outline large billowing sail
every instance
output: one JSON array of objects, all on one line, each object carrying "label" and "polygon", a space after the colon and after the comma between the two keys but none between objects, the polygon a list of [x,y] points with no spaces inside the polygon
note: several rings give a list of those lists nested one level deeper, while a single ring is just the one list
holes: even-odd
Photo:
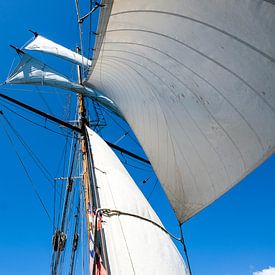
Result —
[{"label": "large billowing sail", "polygon": [[180,222],[183,222],[211,203],[236,184],[274,152],[275,140],[275,6],[269,1],[226,1],[161,0],[151,1],[144,0],[134,1],[118,0],[106,1],[102,2],[107,5],[101,12],[98,32],[102,34],[96,44],[95,59],[90,70],[90,76],[86,84],[100,91],[114,101],[132,128],[144,149],[172,205]]},{"label": "large billowing sail", "polygon": [[[175,275],[180,274],[188,274],[185,267],[183,260],[169,236],[169,235],[153,224],[135,217],[120,215],[115,215],[108,217],[103,216],[103,226],[106,243],[111,274],[117,275],[124,274],[157,274],[162,275],[171,274]],[[94,167],[97,183],[97,190],[99,195],[100,207],[134,214],[153,221],[160,225],[162,225],[158,217],[152,208],[117,157],[104,141],[94,132],[87,128],[93,156]]]},{"label": "large billowing sail", "polygon": [[54,55],[58,57],[60,57],[69,61],[80,65],[89,66],[91,65],[91,60],[88,59],[79,54],[56,43],[46,38],[41,35],[37,35],[26,47],[25,45],[25,49],[30,50],[43,52]]},{"label": "large billowing sail", "polygon": [[117,114],[121,116],[120,112],[118,110],[113,101],[109,99],[105,96],[94,90],[79,84],[75,83],[71,81],[66,77],[52,69],[44,63],[37,59],[29,55],[24,53],[20,62],[13,72],[6,81],[7,84],[24,84],[41,85],[45,85],[59,88],[68,90],[82,94],[96,100],[113,111]]}]

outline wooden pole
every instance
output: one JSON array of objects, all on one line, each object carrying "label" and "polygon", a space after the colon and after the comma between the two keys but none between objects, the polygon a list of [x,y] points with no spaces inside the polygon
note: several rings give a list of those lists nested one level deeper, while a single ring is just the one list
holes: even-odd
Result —
[{"label": "wooden pole", "polygon": [[[85,127],[87,122],[86,115],[86,111],[85,106],[84,99],[83,95],[79,94],[78,95],[78,117],[79,125],[78,125],[81,130],[81,144],[82,160],[83,174],[84,194],[85,208],[86,220],[87,236],[88,250],[89,250],[90,234],[92,233],[93,234],[89,218],[89,212],[91,204],[90,197],[91,199],[90,192],[90,183],[88,163],[87,141],[85,137],[86,133],[86,131]],[[79,84],[82,84],[82,78],[81,69],[80,65],[77,66],[78,72],[78,80]],[[88,265],[90,268],[90,255],[88,258]],[[77,49],[77,53],[80,53],[80,49],[78,47]],[[89,251],[88,251],[88,255],[89,255]]]},{"label": "wooden pole", "polygon": [[[90,166],[89,156],[88,141],[87,132],[85,128],[87,124],[86,112],[85,108],[84,99],[83,95],[79,94],[78,97],[78,109],[79,127],[81,130],[81,143],[82,159],[83,173],[84,191],[84,195],[87,225],[88,241],[88,245],[90,240],[90,233],[94,236],[97,229],[97,224],[92,225],[89,220],[89,211],[92,211],[93,204],[94,205],[99,208],[98,201],[99,199],[97,194],[95,184],[96,186],[96,181],[94,177],[94,172]],[[104,259],[106,266],[106,272],[108,275],[108,264],[105,240],[104,234],[100,230],[100,235],[104,257]],[[81,69],[78,65],[78,78],[79,84],[82,84]],[[96,269],[93,265],[93,274],[95,274]],[[88,262],[90,267],[91,265],[90,256]],[[80,50],[78,47],[77,51],[79,54]],[[94,244],[96,244],[96,239],[94,239]],[[93,175],[91,180],[90,175]],[[90,187],[92,183],[93,187]],[[90,189],[93,188],[93,190]]]},{"label": "wooden pole", "polygon": [[[84,191],[85,205],[87,217],[87,221],[88,221],[88,217],[89,203],[90,194],[89,185],[90,187],[89,180],[88,167],[87,146],[85,136],[84,136],[86,131],[85,128],[87,120],[86,117],[86,112],[84,102],[84,98],[82,94],[78,94],[78,113],[79,127],[81,130],[81,143],[82,159],[83,171]],[[82,84],[82,80],[81,69],[80,65],[78,65],[78,80],[79,84]],[[78,47],[77,49],[77,53],[80,53],[80,49]]]}]

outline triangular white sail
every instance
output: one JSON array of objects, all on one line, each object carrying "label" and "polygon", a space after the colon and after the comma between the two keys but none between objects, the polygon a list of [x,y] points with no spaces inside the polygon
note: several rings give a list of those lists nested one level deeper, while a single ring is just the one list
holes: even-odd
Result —
[{"label": "triangular white sail", "polygon": [[115,0],[102,11],[98,31],[102,36],[97,40],[95,56],[98,60],[93,62],[87,84],[103,93],[115,102],[135,133],[150,160],[180,222],[183,222],[218,198],[259,165],[274,152],[275,142],[275,30],[275,5],[267,1],[226,1],[161,0],[153,1],[142,0],[136,1]]},{"label": "triangular white sail", "polygon": [[[168,275],[166,274],[183,275],[187,273],[183,260],[169,236],[169,235],[151,223],[137,218],[121,215],[114,215],[110,217],[103,216],[103,227],[105,235],[109,263],[111,274],[116,275],[129,275],[134,274],[138,275],[149,274]],[[100,207],[130,213],[152,220],[158,224],[162,225],[158,217],[115,154],[103,140],[92,130],[87,128],[93,156],[94,168],[95,172],[100,203]]]},{"label": "triangular white sail", "polygon": [[79,65],[83,65],[87,67],[91,65],[91,60],[88,59],[79,54],[56,43],[41,35],[36,35],[36,37],[29,44],[25,46],[25,49],[34,51],[38,51],[54,55],[58,57],[60,57],[64,59]]},{"label": "triangular white sail", "polygon": [[27,54],[21,54],[22,58],[19,64],[12,73],[6,81],[7,84],[21,84],[44,85],[69,90],[75,92],[80,93],[93,99],[96,100],[116,113],[116,114],[121,115],[112,101],[105,96],[87,87],[78,84],[71,81],[66,77],[52,69],[44,63],[37,59]]}]

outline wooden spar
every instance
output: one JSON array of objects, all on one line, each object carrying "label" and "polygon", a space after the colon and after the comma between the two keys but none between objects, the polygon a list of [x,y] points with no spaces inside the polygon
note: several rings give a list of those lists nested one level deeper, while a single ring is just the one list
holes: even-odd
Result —
[{"label": "wooden spar", "polygon": [[[84,96],[80,94],[78,96],[78,109],[79,127],[81,130],[81,143],[82,159],[83,173],[84,191],[84,195],[87,225],[88,245],[90,241],[90,233],[94,236],[97,231],[97,224],[91,225],[89,218],[89,212],[91,212],[94,205],[97,209],[99,206],[99,200],[98,195],[96,189],[96,181],[93,169],[90,165],[92,161],[92,156],[90,151],[88,147],[88,139],[87,132],[85,128],[87,124],[86,111],[84,101]],[[100,238],[102,245],[104,260],[107,267],[108,265],[105,238],[103,233],[100,229]],[[95,261],[92,265],[90,255],[87,263],[89,263],[89,268],[93,266],[92,270],[89,271],[95,274],[96,268]],[[78,78],[79,84],[82,84],[81,68],[78,64]],[[80,53],[80,49],[77,47],[77,53]],[[98,240],[94,239],[94,244],[96,244]],[[109,273],[107,268],[107,274]]]},{"label": "wooden spar", "polygon": [[[82,129],[64,121],[48,114],[31,106],[17,100],[1,93],[0,92],[0,97],[1,97],[17,105],[35,113],[65,127],[70,129],[79,133],[83,133],[83,129],[85,130],[84,128]],[[148,164],[150,164],[150,162],[146,159],[139,156],[127,150],[109,142],[110,141],[104,140],[110,147],[123,153],[129,156]],[[83,96],[82,99],[83,101]]]},{"label": "wooden spar", "polygon": [[[90,192],[90,183],[89,179],[88,162],[87,149],[87,145],[86,140],[84,134],[85,134],[85,130],[83,130],[81,138],[81,143],[82,161],[83,173],[84,191],[85,209],[86,213],[86,217],[88,234],[88,243],[89,241],[90,231],[91,229],[89,223],[89,212]],[[85,127],[85,110],[83,96],[79,94],[78,99],[78,112],[80,124],[80,127],[83,128]]]},{"label": "wooden spar", "polygon": [[35,108],[31,106],[19,101],[4,94],[0,93],[0,97],[4,98],[4,99],[9,101],[25,109],[26,109],[54,122],[70,129],[77,132],[81,132],[81,129],[64,121],[53,116]]},{"label": "wooden spar", "polygon": [[[86,218],[87,238],[88,250],[89,250],[90,233],[92,233],[93,235],[92,229],[90,225],[89,210],[90,211],[90,185],[89,170],[88,165],[87,144],[85,136],[86,134],[85,128],[87,120],[86,119],[86,112],[84,102],[84,98],[82,94],[78,94],[78,113],[79,127],[81,130],[81,144],[82,160],[83,178],[84,192],[85,210]],[[80,85],[82,82],[81,68],[79,64],[77,67],[78,77],[78,81]],[[89,269],[91,265],[90,260],[90,256],[88,257],[88,261]],[[77,53],[79,53],[81,49],[77,48]],[[90,255],[89,251],[88,251],[88,255]]]}]

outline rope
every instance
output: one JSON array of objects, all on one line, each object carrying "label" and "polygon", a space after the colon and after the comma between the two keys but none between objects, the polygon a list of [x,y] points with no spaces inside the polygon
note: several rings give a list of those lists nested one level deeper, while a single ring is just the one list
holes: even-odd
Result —
[{"label": "rope", "polygon": [[[125,157],[123,153],[121,153],[122,158],[123,156],[124,161],[121,161],[122,163],[130,167],[140,170],[147,172],[151,172],[151,170],[143,168],[144,167],[139,167],[135,165],[131,164],[127,162]],[[128,157],[129,156],[125,156],[127,157],[132,160],[132,158]]]},{"label": "rope", "polygon": [[119,138],[114,142],[115,146],[117,144],[129,134],[128,130],[127,132],[126,132]]},{"label": "rope", "polygon": [[181,238],[181,242],[183,246],[184,251],[187,263],[189,272],[190,275],[192,275],[191,268],[188,255],[187,250],[187,246],[186,248],[185,242],[183,236],[182,228],[181,225],[179,225],[180,229]]},{"label": "rope", "polygon": [[75,218],[76,218],[74,230],[74,238],[73,242],[71,258],[70,265],[69,275],[72,275],[73,273],[75,261],[75,255],[77,250],[79,239],[78,239],[75,244],[75,239],[76,233],[79,237],[78,230],[78,228],[80,212],[80,195],[79,198],[77,208],[77,210]]},{"label": "rope", "polygon": [[[16,112],[5,105],[6,104],[1,103],[1,107],[2,106],[19,117],[37,126],[42,128],[59,135],[66,137],[75,137],[72,135],[68,134],[64,134],[51,129],[46,127],[45,125],[42,125],[31,120]],[[0,101],[3,101],[1,98]],[[16,105],[15,107],[17,107]],[[20,107],[19,109],[21,109]]]},{"label": "rope", "polygon": [[[82,23],[80,23],[80,19],[81,19],[80,15],[79,0],[75,0],[76,9],[78,21],[79,33],[79,40],[81,53],[82,57],[82,61],[81,68],[82,76],[84,76],[84,72],[83,57],[84,57],[83,54],[84,50],[83,49],[83,44],[82,27]],[[80,84],[82,84],[81,82]]]},{"label": "rope", "polygon": [[[15,61],[15,57],[14,57],[12,62],[8,73],[7,78],[8,79],[10,75]],[[1,82],[1,87],[3,85]]]},{"label": "rope", "polygon": [[150,198],[153,193],[158,182],[158,178],[156,178],[156,180],[152,189],[150,193],[147,198],[148,202]]},{"label": "rope", "polygon": [[[72,180],[72,175],[74,168],[75,159],[76,147],[76,141],[73,148],[73,154],[71,160],[71,165],[68,180],[68,184],[63,208],[63,212],[61,222],[60,231],[63,232],[65,227],[66,219],[68,213],[67,208],[68,210],[70,196],[72,185],[73,185]],[[57,273],[59,261],[60,261],[60,255],[62,256],[60,251],[57,251],[54,264],[53,265],[52,273],[55,274]],[[63,261],[64,257],[65,256],[61,257],[61,264],[63,264]],[[68,186],[71,184],[71,187]]]},{"label": "rope", "polygon": [[95,224],[97,224],[97,220],[98,214],[99,213],[101,212],[103,216],[110,217],[114,215],[121,216],[119,215],[124,215],[129,216],[143,220],[152,224],[159,228],[167,234],[172,238],[178,241],[182,242],[183,239],[175,236],[164,228],[164,227],[160,225],[152,220],[146,218],[132,213],[120,211],[118,210],[104,208],[100,208],[96,210],[96,219]]},{"label": "rope", "polygon": [[[93,52],[91,47],[91,43],[92,29],[92,25],[93,19],[92,21],[92,16],[90,16],[89,19],[89,34],[88,38],[89,36],[88,43],[88,57],[91,57],[92,59]],[[92,1],[90,1],[90,10],[91,10],[93,5]]]},{"label": "rope", "polygon": [[52,221],[49,213],[39,193],[36,188],[34,183],[24,163],[17,150],[16,149],[15,145],[12,140],[11,137],[8,132],[5,126],[0,119],[0,122],[3,127],[4,131],[7,136],[9,141],[15,152],[24,171],[34,192],[38,199],[48,218],[50,222],[51,225],[52,223]]},{"label": "rope", "polygon": [[40,160],[31,149],[20,135],[5,116],[6,115],[2,114],[3,117],[10,128],[16,136],[25,149],[29,154],[31,158],[32,158],[34,162],[41,171],[42,173],[45,177],[51,184],[52,186],[52,176],[50,173]]},{"label": "rope", "polygon": [[54,197],[53,201],[54,199],[53,214],[53,235],[54,233],[56,228],[55,228],[56,212],[56,180],[54,180]]},{"label": "rope", "polygon": [[[180,237],[181,238],[177,237],[165,229],[164,227],[153,221],[144,217],[131,213],[117,210],[104,208],[100,208],[96,210],[95,219],[95,225],[97,226],[98,221],[97,220],[99,212],[100,214],[101,212],[103,216],[110,217],[114,215],[120,216],[121,215],[131,216],[132,217],[137,218],[150,223],[159,228],[164,232],[177,241],[179,241],[182,243],[184,250],[185,255],[187,262],[189,273],[191,275],[192,275],[190,263],[187,251],[187,247],[186,247],[185,243],[181,226],[180,227]],[[96,231],[98,230],[95,230],[94,239],[95,241],[96,235]]]},{"label": "rope", "polygon": [[[101,105],[101,107],[105,112],[106,115],[121,129],[125,132],[130,132],[127,130],[122,126],[120,124],[116,119],[114,119],[111,115],[113,112],[109,110],[105,107]],[[136,139],[129,134],[128,133],[128,137],[136,144],[141,148],[142,148],[140,144],[136,141]]]},{"label": "rope", "polygon": [[[2,87],[0,88],[8,91],[13,91],[28,92],[32,92],[33,94],[33,89],[20,88],[10,87],[4,86],[6,87]],[[43,90],[42,91],[41,86],[39,90],[45,94],[57,94],[57,93],[56,91],[49,91]],[[70,92],[61,90],[59,91],[58,91],[58,94],[71,95]],[[0,86],[6,85],[10,85],[11,84],[1,83]]]}]

